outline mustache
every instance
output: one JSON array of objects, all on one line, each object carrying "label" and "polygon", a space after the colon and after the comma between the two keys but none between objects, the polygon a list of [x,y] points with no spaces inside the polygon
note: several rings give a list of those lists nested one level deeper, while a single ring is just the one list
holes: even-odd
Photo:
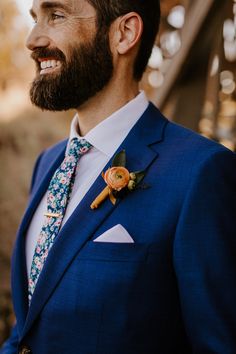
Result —
[{"label": "mustache", "polygon": [[54,58],[57,60],[65,62],[66,60],[66,58],[63,52],[56,48],[49,49],[47,48],[36,48],[31,54],[31,58],[37,62],[39,58]]}]

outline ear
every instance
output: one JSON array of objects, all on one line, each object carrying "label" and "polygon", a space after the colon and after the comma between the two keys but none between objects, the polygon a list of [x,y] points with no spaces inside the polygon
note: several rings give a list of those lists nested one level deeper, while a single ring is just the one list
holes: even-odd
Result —
[{"label": "ear", "polygon": [[140,16],[135,12],[131,12],[127,14],[118,18],[117,20],[116,29],[116,49],[119,54],[125,54],[139,43],[143,30],[143,22]]}]

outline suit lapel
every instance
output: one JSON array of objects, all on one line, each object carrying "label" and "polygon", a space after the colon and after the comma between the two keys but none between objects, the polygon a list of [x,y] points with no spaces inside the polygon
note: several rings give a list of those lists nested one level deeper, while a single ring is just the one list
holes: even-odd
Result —
[{"label": "suit lapel", "polygon": [[63,159],[65,151],[65,142],[62,147],[61,147],[57,156],[53,161],[51,165],[46,172],[45,176],[42,181],[37,188],[36,192],[32,194],[29,204],[22,221],[18,234],[12,259],[12,287],[14,308],[17,319],[17,325],[19,333],[21,333],[23,329],[27,315],[28,309],[28,296],[27,292],[28,286],[26,265],[25,246],[25,237],[26,231],[28,227],[32,217],[38,205],[46,191],[49,183],[55,170],[59,165]]},{"label": "suit lapel", "polygon": [[[39,278],[33,297],[24,328],[23,335],[28,331],[36,317],[39,313],[63,275],[67,268],[87,241],[95,232],[100,225],[113,211],[123,201],[118,201],[115,206],[107,199],[96,211],[90,209],[90,204],[105,186],[103,179],[100,175],[95,182],[62,229],[55,241]],[[144,114],[128,135],[117,151],[117,152],[125,148],[127,157],[127,168],[131,171],[146,170],[157,157],[158,153],[152,149],[149,145],[161,140],[164,127],[167,121],[159,115],[158,117],[156,109],[151,103]],[[104,169],[106,170],[111,164],[111,160]]]}]

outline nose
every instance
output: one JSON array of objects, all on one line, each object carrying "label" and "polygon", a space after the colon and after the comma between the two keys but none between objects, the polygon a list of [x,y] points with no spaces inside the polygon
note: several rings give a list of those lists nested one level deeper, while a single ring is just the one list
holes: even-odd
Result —
[{"label": "nose", "polygon": [[32,51],[40,47],[48,47],[50,43],[50,39],[48,37],[44,32],[42,28],[37,24],[36,24],[31,31],[28,36],[26,40],[26,47],[30,50]]}]

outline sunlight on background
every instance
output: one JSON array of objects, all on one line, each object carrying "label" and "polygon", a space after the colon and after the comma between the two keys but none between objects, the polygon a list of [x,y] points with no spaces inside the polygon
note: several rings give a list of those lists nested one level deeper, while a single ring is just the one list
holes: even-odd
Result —
[{"label": "sunlight on background", "polygon": [[32,21],[29,14],[29,9],[31,8],[32,4],[32,0],[16,0],[16,3],[27,24],[29,27],[32,26]]},{"label": "sunlight on background", "polygon": [[0,122],[8,122],[18,117],[19,113],[24,111],[30,104],[28,93],[29,84],[34,74],[34,66],[33,62],[30,58],[29,52],[25,46],[25,40],[33,24],[33,22],[29,14],[29,10],[32,5],[32,0],[4,0],[1,4],[0,13],[3,13],[3,17],[4,21],[1,23],[0,42],[0,65],[6,69],[0,73]]}]

